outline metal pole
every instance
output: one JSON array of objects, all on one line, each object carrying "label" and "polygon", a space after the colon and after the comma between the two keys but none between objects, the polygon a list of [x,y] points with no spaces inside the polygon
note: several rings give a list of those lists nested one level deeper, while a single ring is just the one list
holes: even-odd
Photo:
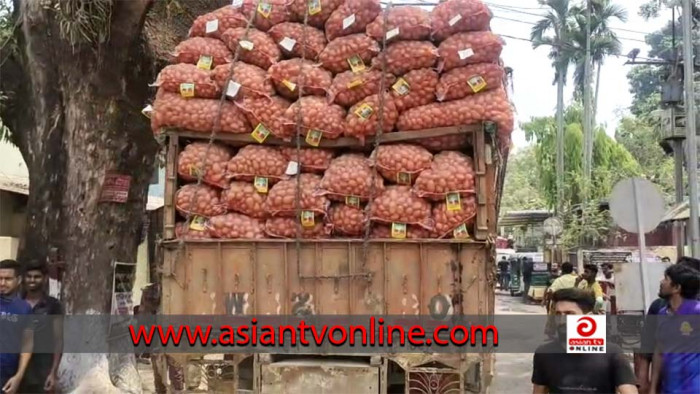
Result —
[{"label": "metal pole", "polygon": [[[586,47],[584,71],[584,126],[583,124],[584,137],[584,202],[588,202],[592,169],[592,159],[593,133],[591,129],[591,103],[590,84],[591,66],[590,62],[591,58],[591,0],[586,0]],[[584,220],[586,219],[584,208]]]},{"label": "metal pole", "polygon": [[[683,140],[678,139],[674,139],[673,142],[674,160],[675,170],[674,178],[675,182],[675,201],[677,205],[682,203],[685,195],[684,191],[683,168],[684,151],[683,150]],[[683,221],[674,221],[674,226],[677,249],[677,257],[682,257],[685,253],[685,237],[683,229]]]},{"label": "metal pole", "polygon": [[650,305],[647,304],[648,278],[645,262],[645,252],[646,248],[645,239],[645,233],[643,227],[643,215],[644,215],[638,193],[639,193],[638,189],[637,178],[632,178],[634,200],[637,222],[637,227],[639,251],[640,273],[642,284],[642,299],[644,307],[643,310],[646,311]]},{"label": "metal pole", "polygon": [[692,249],[692,256],[695,258],[700,258],[700,243],[698,205],[697,147],[696,124],[696,112],[694,96],[694,68],[693,53],[692,30],[692,0],[683,0],[683,39],[685,94],[686,126],[686,139],[688,180],[690,193],[689,202],[690,209],[689,228],[689,232]]},{"label": "metal pole", "polygon": [[560,70],[558,70],[557,93],[557,110],[556,119],[557,123],[556,140],[556,170],[557,192],[557,197],[556,210],[555,214],[560,218],[563,213],[564,189],[564,113],[564,90],[565,76],[563,72],[561,72],[561,67],[557,65]]}]

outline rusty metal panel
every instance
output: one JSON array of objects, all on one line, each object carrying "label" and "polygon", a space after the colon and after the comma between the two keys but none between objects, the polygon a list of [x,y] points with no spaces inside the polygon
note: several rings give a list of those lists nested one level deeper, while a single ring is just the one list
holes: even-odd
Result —
[{"label": "rusty metal panel", "polygon": [[316,394],[361,393],[371,394],[379,392],[379,367],[360,362],[332,360],[306,359],[294,359],[261,365],[262,373],[261,394],[278,394],[293,393]]},{"label": "rusty metal panel", "polygon": [[221,261],[222,268],[220,274],[222,297],[224,305],[223,313],[229,315],[243,315],[251,313],[256,308],[255,289],[256,282],[255,277],[255,267],[257,263],[256,246],[252,243],[243,243],[239,244],[226,244],[222,245]]},{"label": "rusty metal panel", "polygon": [[387,245],[385,258],[384,271],[386,283],[385,297],[386,303],[386,314],[393,315],[416,315],[420,314],[421,276],[421,261],[419,244],[391,244]]}]

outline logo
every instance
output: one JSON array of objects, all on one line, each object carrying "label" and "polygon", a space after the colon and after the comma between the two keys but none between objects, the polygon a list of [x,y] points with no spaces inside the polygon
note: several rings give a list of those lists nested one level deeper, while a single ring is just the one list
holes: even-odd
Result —
[{"label": "logo", "polygon": [[570,315],[566,317],[567,333],[567,353],[606,353],[606,315],[587,315],[583,316],[577,315]]}]

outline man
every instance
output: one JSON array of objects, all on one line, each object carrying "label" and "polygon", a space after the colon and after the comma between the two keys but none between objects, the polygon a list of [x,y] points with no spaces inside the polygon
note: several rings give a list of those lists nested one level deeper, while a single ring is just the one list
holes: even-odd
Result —
[{"label": "man", "polygon": [[57,299],[48,295],[44,290],[47,282],[47,271],[44,265],[33,263],[26,268],[23,280],[24,299],[32,308],[33,315],[42,317],[34,328],[34,339],[35,349],[41,340],[42,349],[52,348],[54,353],[47,353],[43,352],[34,354],[29,364],[22,386],[21,392],[32,393],[52,392],[56,389],[57,373],[63,350],[63,327],[59,316],[63,315],[63,308]]},{"label": "man", "polygon": [[552,296],[556,291],[575,287],[577,276],[573,271],[573,265],[569,262],[564,262],[561,266],[561,276],[556,279],[546,291],[541,304],[548,310],[548,316],[545,330],[545,334],[551,338],[553,338],[556,334],[556,326],[554,320],[555,311],[553,302],[552,301]]},{"label": "man", "polygon": [[524,286],[523,300],[527,301],[529,300],[529,291],[531,283],[533,270],[534,270],[534,263],[532,259],[524,256],[522,266],[522,275]]},{"label": "man", "polygon": [[591,314],[595,304],[595,299],[590,292],[575,288],[568,288],[556,291],[553,295],[553,300],[556,313],[560,320],[557,326],[557,339],[540,346],[536,351],[533,358],[533,371],[532,376],[533,394],[556,393],[609,393],[630,394],[637,393],[636,380],[628,361],[623,355],[621,349],[616,344],[607,344],[607,350],[606,354],[598,353],[566,354],[566,323],[565,316]]},{"label": "man", "polygon": [[603,291],[606,304],[606,310],[615,315],[617,310],[616,309],[615,287],[614,276],[614,269],[611,263],[606,263],[602,265],[602,276],[597,279]]},{"label": "man", "polygon": [[498,264],[499,272],[499,283],[502,291],[508,287],[509,280],[508,275],[509,266],[510,265],[505,255],[501,259]]},{"label": "man", "polygon": [[18,262],[13,260],[2,260],[0,266],[0,342],[4,348],[12,348],[21,343],[21,354],[15,353],[0,353],[0,391],[9,394],[17,393],[31,357],[33,342],[33,332],[27,316],[31,315],[31,307],[19,297],[17,291],[21,282],[20,275],[20,266]]},{"label": "man", "polygon": [[[697,350],[699,340],[697,320],[678,318],[664,318],[658,322],[656,350],[653,357],[650,393],[655,393],[658,387],[664,393],[675,394],[700,392],[700,354]],[[684,265],[676,264],[666,269],[664,278],[660,284],[659,296],[667,300],[667,304],[659,312],[659,316],[673,316],[700,315],[700,302],[697,298],[700,291],[700,272]]]},{"label": "man", "polygon": [[595,298],[595,302],[594,313],[598,314],[604,311],[604,294],[601,286],[597,281],[598,267],[594,264],[584,264],[584,273],[577,278],[575,286],[581,289],[589,291],[593,293]]}]

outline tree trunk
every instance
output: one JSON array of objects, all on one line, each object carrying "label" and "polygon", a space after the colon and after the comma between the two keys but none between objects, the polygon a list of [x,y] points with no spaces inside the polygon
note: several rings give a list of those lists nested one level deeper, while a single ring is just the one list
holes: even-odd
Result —
[{"label": "tree trunk", "polygon": [[[62,287],[66,314],[110,314],[113,265],[114,261],[134,262],[140,238],[149,181],[158,147],[140,110],[150,95],[147,84],[154,79],[153,60],[140,39],[144,20],[151,1],[137,0],[107,2],[111,10],[107,24],[110,36],[104,40],[71,42],[61,33],[58,12],[47,1],[15,0],[15,17],[20,26],[15,33],[19,50],[2,65],[0,90],[11,93],[7,104],[0,112],[27,164],[30,181],[26,234],[18,257],[21,262],[48,261],[53,249],[65,264]],[[98,354],[66,354],[62,366],[63,390],[81,392],[140,391],[140,387],[133,387],[133,357]],[[131,176],[131,183],[126,204],[100,202],[101,187],[108,171]],[[82,335],[87,343],[104,341],[105,333],[88,329],[67,335]]]},{"label": "tree trunk", "polygon": [[556,214],[561,215],[563,211],[564,193],[563,195],[564,181],[564,108],[564,86],[566,76],[564,70],[557,70],[557,114],[556,118],[557,122],[556,143],[556,184],[557,195]]},{"label": "tree trunk", "polygon": [[601,62],[598,62],[597,65],[596,86],[594,96],[594,102],[592,110],[592,124],[594,128],[596,124],[596,120],[598,104],[599,93],[601,73]]}]

